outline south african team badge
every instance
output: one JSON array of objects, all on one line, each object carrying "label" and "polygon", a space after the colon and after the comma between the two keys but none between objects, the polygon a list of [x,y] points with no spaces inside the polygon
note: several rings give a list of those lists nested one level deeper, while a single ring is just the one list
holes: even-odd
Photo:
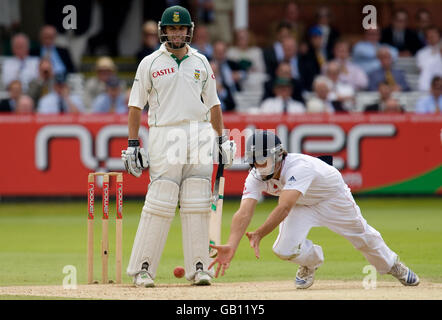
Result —
[{"label": "south african team badge", "polygon": [[177,11],[173,13],[173,19],[172,17],[173,22],[178,22],[180,21],[179,12]]},{"label": "south african team badge", "polygon": [[195,80],[199,80],[200,78],[201,71],[197,69],[195,69],[194,76]]}]

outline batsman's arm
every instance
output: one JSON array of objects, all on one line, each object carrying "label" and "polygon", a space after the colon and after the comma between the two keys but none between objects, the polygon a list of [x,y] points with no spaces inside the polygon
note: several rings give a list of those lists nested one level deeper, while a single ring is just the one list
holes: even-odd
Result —
[{"label": "batsman's arm", "polygon": [[141,121],[142,109],[136,107],[130,106],[129,105],[128,122],[128,139],[131,140],[138,140],[138,135]]},{"label": "batsman's arm", "polygon": [[211,114],[211,118],[210,122],[211,122],[213,128],[217,134],[218,136],[222,136],[222,131],[224,127],[223,122],[222,112],[221,107],[220,105],[214,105],[210,110]]}]

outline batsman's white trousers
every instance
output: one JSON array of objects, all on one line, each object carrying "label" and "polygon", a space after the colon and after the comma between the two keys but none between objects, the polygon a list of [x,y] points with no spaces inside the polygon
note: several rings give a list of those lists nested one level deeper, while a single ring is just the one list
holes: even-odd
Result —
[{"label": "batsman's white trousers", "polygon": [[[186,243],[205,243],[203,253],[196,249],[203,246],[184,247],[185,261],[192,261],[196,259],[187,255],[200,257],[205,272],[210,263],[209,250],[208,228],[210,207],[210,184],[213,167],[214,130],[209,122],[190,122],[180,126],[168,127],[151,127],[149,133],[148,149],[149,159],[149,173],[151,181],[135,239],[127,271],[128,275],[133,276],[140,272],[145,262],[149,264],[148,272],[154,279],[174,214],[178,199],[176,195],[169,197],[163,193],[172,193],[175,185],[179,187],[181,196],[182,182],[189,178],[199,178],[210,183],[203,184],[207,190],[201,193],[207,198],[200,200],[207,205],[207,212],[191,214],[192,221],[197,220],[197,226],[193,227],[191,235],[184,234],[187,229],[183,225],[183,238]],[[186,265],[186,277],[192,278],[194,271]],[[182,220],[188,221],[186,214],[181,213]],[[166,191],[168,183],[171,187]],[[152,193],[149,197],[149,189]],[[202,228],[200,232],[198,228]]]},{"label": "batsman's white trousers", "polygon": [[289,214],[279,226],[279,234],[273,246],[274,253],[282,259],[291,261],[297,264],[311,268],[317,268],[323,263],[324,259],[322,248],[306,238],[312,227],[326,227],[349,240],[366,258],[377,270],[381,275],[389,272],[395,261],[397,256],[385,243],[379,232],[367,224],[366,220],[362,217],[360,209],[355,202],[349,189],[346,187],[336,193],[336,198],[321,202],[314,205],[297,205],[291,210]]}]

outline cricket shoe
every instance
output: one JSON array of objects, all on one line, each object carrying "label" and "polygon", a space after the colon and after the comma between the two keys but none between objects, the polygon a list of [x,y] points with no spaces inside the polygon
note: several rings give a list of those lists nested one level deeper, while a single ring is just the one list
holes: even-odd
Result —
[{"label": "cricket shoe", "polygon": [[315,269],[311,269],[307,267],[303,266],[299,266],[298,270],[296,274],[295,283],[297,289],[306,289],[308,288],[313,284],[314,280]]},{"label": "cricket shoe", "polygon": [[134,281],[133,281],[136,287],[146,287],[146,288],[150,287],[154,287],[154,282],[150,275],[149,275],[147,271],[141,271],[134,277]]},{"label": "cricket shoe", "polygon": [[405,286],[417,286],[420,282],[419,277],[409,268],[399,261],[399,258],[397,258],[393,266],[389,272],[388,273],[392,275],[396,278]]},{"label": "cricket shoe", "polygon": [[200,286],[204,286],[211,285],[211,279],[210,275],[203,271],[199,270],[196,273],[192,284],[195,285]]}]

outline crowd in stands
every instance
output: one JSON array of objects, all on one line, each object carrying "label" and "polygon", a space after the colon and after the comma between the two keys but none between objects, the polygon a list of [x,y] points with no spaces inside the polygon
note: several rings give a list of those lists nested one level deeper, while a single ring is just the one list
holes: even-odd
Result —
[{"label": "crowd in stands", "polygon": [[[421,95],[413,109],[416,113],[433,113],[442,112],[442,46],[440,30],[432,24],[432,15],[422,8],[417,15],[417,27],[411,30],[407,11],[402,9],[394,11],[389,24],[365,30],[357,42],[346,40],[343,30],[334,29],[332,13],[326,6],[317,9],[315,25],[307,26],[299,18],[299,9],[296,3],[290,1],[284,11],[286,15],[279,21],[268,25],[275,30],[274,41],[267,47],[262,48],[254,45],[253,31],[245,29],[236,30],[231,45],[211,35],[207,26],[197,21],[193,36],[192,46],[207,57],[217,80],[217,89],[224,111],[241,111],[266,114],[270,113],[341,112],[406,112],[405,107],[398,97],[403,92],[420,91]],[[2,85],[8,96],[0,101],[0,112],[31,113],[126,113],[131,84],[119,79],[117,66],[111,57],[101,56],[96,60],[94,74],[85,81],[82,95],[71,91],[67,80],[69,75],[77,72],[68,49],[56,46],[57,29],[49,24],[41,27],[38,47],[31,50],[27,34],[17,33],[11,38],[12,56],[3,58],[1,73]],[[142,25],[142,43],[135,57],[137,63],[160,47],[156,23],[150,19]],[[413,88],[407,80],[406,71],[397,66],[397,60],[412,56],[419,71],[417,87]],[[243,110],[238,108],[236,95],[246,92],[255,92],[259,94],[259,105]],[[364,106],[362,110],[356,109],[356,97],[359,92],[378,92],[378,99]],[[213,21],[213,12],[209,10],[202,14],[201,21]]]}]

